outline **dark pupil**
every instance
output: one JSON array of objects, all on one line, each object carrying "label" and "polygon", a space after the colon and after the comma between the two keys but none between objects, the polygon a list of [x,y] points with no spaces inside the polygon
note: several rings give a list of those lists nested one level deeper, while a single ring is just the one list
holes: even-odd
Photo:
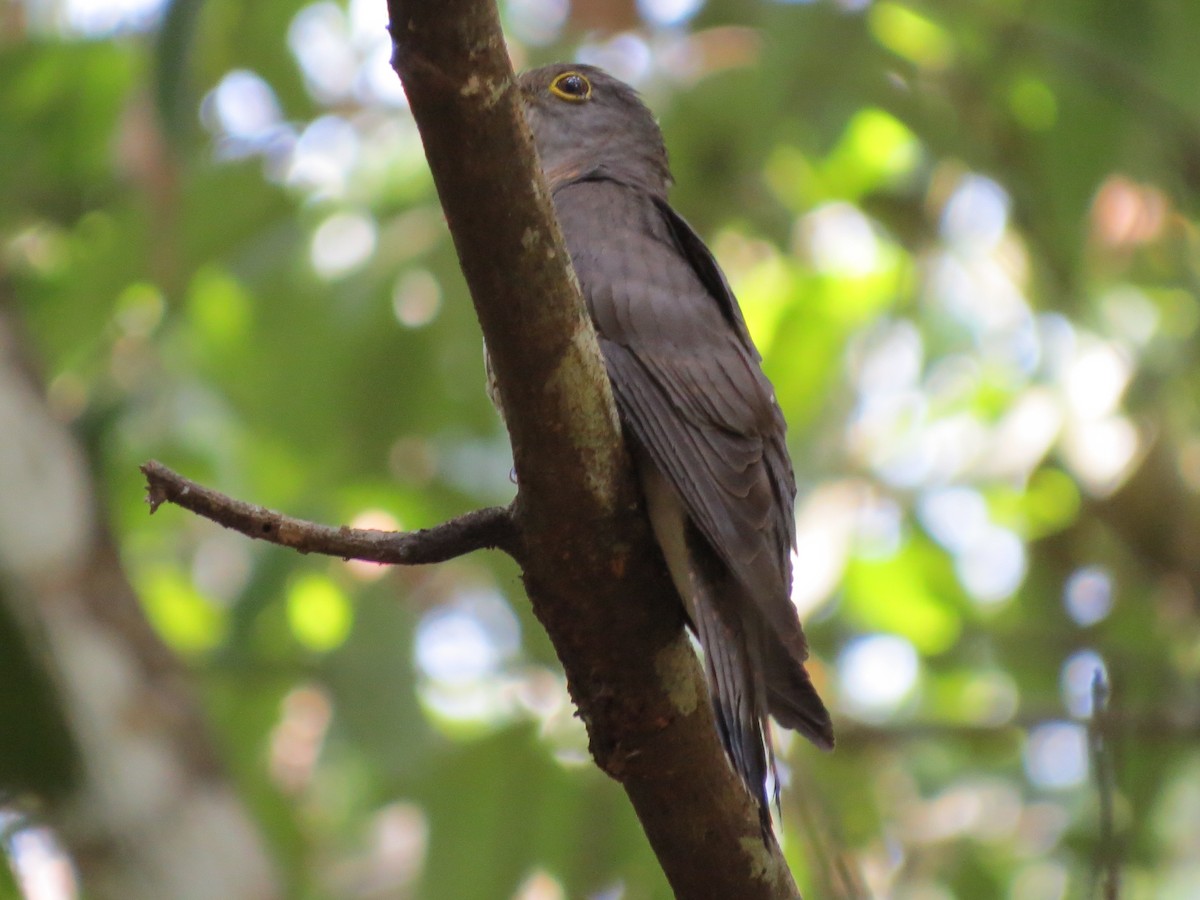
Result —
[{"label": "dark pupil", "polygon": [[582,77],[578,75],[569,75],[562,78],[559,83],[560,90],[567,94],[574,96],[583,96],[586,92],[586,84]]}]

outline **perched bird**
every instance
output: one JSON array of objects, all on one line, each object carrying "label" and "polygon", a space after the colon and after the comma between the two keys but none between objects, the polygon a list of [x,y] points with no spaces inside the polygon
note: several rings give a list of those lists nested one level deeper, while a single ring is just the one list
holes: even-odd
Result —
[{"label": "perched bird", "polygon": [[623,426],[631,448],[654,533],[703,652],[720,737],[733,766],[758,805],[765,830],[771,822],[765,781],[773,760],[766,731],[768,714],[825,749],[833,746],[831,720],[803,665],[809,651],[791,596],[795,481],[785,442],[785,422],[735,298],[709,249],[666,201],[672,179],[662,135],[654,117],[631,87],[591,65],[557,64],[524,73],[519,80],[525,110],[570,256],[595,327]]}]

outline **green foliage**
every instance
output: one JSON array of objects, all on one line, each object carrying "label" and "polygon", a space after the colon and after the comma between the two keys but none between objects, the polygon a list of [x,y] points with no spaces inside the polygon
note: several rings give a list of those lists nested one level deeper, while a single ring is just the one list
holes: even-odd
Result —
[{"label": "green foliage", "polygon": [[[1128,897],[1191,897],[1200,893],[1200,761],[1196,749],[1200,675],[1200,415],[1197,362],[1200,151],[1200,4],[1102,1],[709,3],[688,19],[609,39],[546,26],[549,5],[504,3],[515,46],[531,63],[583,55],[635,80],[661,116],[677,179],[674,202],[710,241],[741,298],[787,417],[800,486],[797,600],[808,622],[817,676],[833,707],[840,749],[825,757],[794,741],[781,756],[796,780],[782,795],[786,850],[812,896],[834,897],[856,882],[881,897],[1088,897],[1100,859],[1118,857]],[[513,495],[504,430],[486,400],[480,338],[411,120],[387,78],[384,4],[171,2],[159,28],[105,35],[48,23],[47,4],[27,0],[28,24],[0,38],[0,267],[45,372],[52,407],[86,439],[127,567],[159,632],[192,666],[230,769],[286,869],[294,897],[667,896],[667,889],[620,790],[586,763],[586,740],[512,565],[498,556],[388,573],[244,542],[171,509],[147,518],[136,464],[154,456],[233,495],[317,520],[414,529]],[[1111,846],[1086,750],[1088,686],[1098,664],[1114,686],[1107,746],[1116,759]]]}]

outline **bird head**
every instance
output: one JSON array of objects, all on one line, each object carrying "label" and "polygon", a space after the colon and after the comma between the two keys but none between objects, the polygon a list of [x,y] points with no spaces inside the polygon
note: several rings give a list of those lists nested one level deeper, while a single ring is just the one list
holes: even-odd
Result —
[{"label": "bird head", "polygon": [[666,150],[658,123],[632,87],[593,66],[560,63],[524,72],[518,79],[526,114],[543,168],[552,188],[588,174],[620,180],[664,198],[671,181]]}]

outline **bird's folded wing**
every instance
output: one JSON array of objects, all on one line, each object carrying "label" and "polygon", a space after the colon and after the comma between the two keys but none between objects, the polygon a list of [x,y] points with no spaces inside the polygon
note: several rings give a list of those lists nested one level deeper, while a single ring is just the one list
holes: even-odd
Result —
[{"label": "bird's folded wing", "polygon": [[622,418],[632,435],[673,485],[700,531],[755,601],[762,614],[792,656],[801,661],[806,654],[802,632],[789,598],[794,482],[784,442],[784,422],[731,293],[711,256],[688,226],[662,202],[617,182],[596,179],[566,186],[555,192],[556,205],[578,277],[591,309]]},{"label": "bird's folded wing", "polygon": [[679,395],[662,388],[655,374],[651,374],[627,347],[600,339],[623,420],[635,438],[679,494],[697,528],[746,589],[777,636],[799,661],[805,658],[804,640],[787,591],[786,571],[779,556],[791,549],[783,546],[776,494],[762,440],[725,430],[718,425],[681,416],[675,402]]}]

